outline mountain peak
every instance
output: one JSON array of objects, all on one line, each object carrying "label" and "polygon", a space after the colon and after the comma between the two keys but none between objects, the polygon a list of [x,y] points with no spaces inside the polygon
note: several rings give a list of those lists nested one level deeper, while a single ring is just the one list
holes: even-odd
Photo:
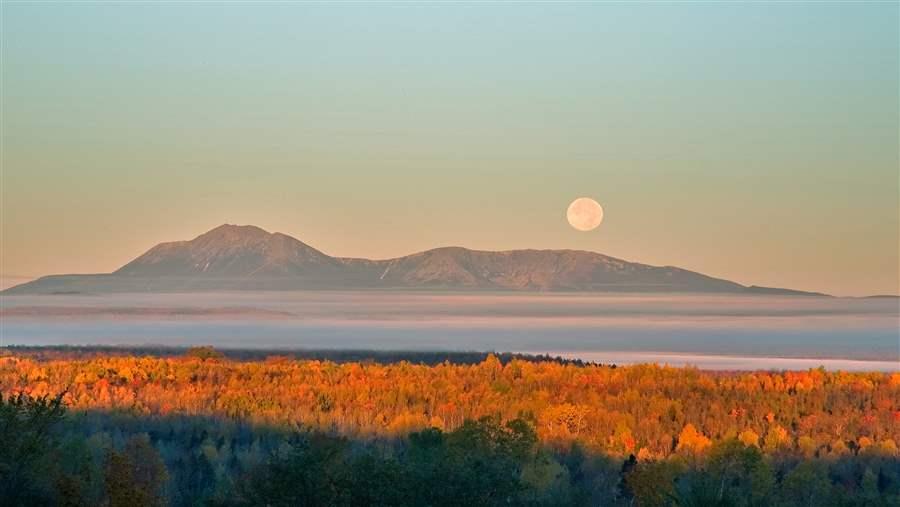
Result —
[{"label": "mountain peak", "polygon": [[336,265],[337,261],[321,252],[287,235],[269,232],[256,226],[223,224],[191,240],[158,244],[113,274],[134,276],[251,277],[279,276],[299,273],[312,267]]},{"label": "mountain peak", "polygon": [[253,225],[235,225],[226,223],[212,229],[194,239],[207,238],[223,238],[227,239],[246,238],[260,238],[272,235],[268,231]]},{"label": "mountain peak", "polygon": [[522,250],[494,251],[472,250],[461,247],[443,247],[393,259],[377,260],[331,257],[288,235],[270,232],[252,225],[223,224],[190,240],[161,243],[111,274],[78,277],[64,276],[45,277],[10,290],[19,293],[231,290],[401,288],[624,292],[715,292],[800,294],[794,291],[746,286],[671,266],[659,267],[625,261],[593,252],[574,250]]}]

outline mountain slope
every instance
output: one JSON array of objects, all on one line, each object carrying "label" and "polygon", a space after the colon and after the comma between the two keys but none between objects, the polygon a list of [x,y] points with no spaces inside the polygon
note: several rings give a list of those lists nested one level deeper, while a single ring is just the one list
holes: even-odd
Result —
[{"label": "mountain slope", "polygon": [[592,252],[567,250],[520,250],[496,252],[470,250],[458,247],[435,249],[379,263],[385,269],[379,277],[386,286],[507,289],[516,290],[570,290],[577,291],[636,290],[741,291],[744,287],[735,283],[672,267],[657,267],[628,262]]},{"label": "mountain slope", "polygon": [[204,275],[214,277],[233,277],[286,275],[319,269],[337,271],[341,265],[339,261],[289,236],[279,233],[269,233],[255,226],[238,226],[225,224],[191,240],[159,244],[113,273],[117,275],[137,277]]},{"label": "mountain slope", "polygon": [[451,290],[589,291],[606,292],[706,292],[812,294],[783,289],[749,288],[733,282],[674,267],[659,267],[625,261],[593,252],[569,250],[545,250],[479,251],[456,247],[439,248],[393,259],[379,260],[331,257],[287,235],[268,232],[257,227],[225,224],[188,241],[161,243],[111,274],[47,276],[9,289],[4,294],[119,292],[167,292],[229,290],[262,290],[416,288]]}]

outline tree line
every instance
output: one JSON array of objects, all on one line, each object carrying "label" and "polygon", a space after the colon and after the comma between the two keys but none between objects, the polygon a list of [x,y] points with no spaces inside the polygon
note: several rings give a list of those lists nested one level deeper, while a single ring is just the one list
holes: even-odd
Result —
[{"label": "tree line", "polygon": [[464,503],[481,505],[896,505],[900,500],[900,467],[896,442],[900,418],[900,374],[805,371],[801,372],[714,373],[656,366],[611,367],[512,360],[505,364],[490,356],[479,364],[343,363],[275,357],[257,361],[234,361],[204,349],[183,357],[102,356],[39,358],[16,353],[0,358],[0,442],[0,505],[446,505]]}]

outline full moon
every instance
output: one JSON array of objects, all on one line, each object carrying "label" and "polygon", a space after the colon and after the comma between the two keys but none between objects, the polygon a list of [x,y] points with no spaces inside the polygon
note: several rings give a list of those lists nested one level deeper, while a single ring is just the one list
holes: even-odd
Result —
[{"label": "full moon", "polygon": [[592,199],[587,197],[582,197],[574,200],[569,206],[567,210],[567,220],[572,227],[580,231],[589,231],[594,229],[600,225],[603,219],[603,210],[599,203]]}]

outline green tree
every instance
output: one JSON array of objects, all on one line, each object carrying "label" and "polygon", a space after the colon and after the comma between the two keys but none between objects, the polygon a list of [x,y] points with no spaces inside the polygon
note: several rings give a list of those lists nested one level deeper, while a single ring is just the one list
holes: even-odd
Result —
[{"label": "green tree", "polygon": [[537,437],[532,427],[524,421],[517,419],[502,425],[495,418],[483,418],[477,421],[466,421],[458,429],[446,434],[436,429],[431,429],[409,435],[409,447],[404,460],[405,475],[416,488],[411,494],[420,502],[427,505],[466,505],[480,506],[513,504],[525,491],[527,487],[522,478],[524,469],[535,462],[536,456]]},{"label": "green tree", "polygon": [[782,501],[786,504],[801,507],[822,507],[833,504],[832,485],[828,478],[828,471],[826,465],[820,460],[801,461],[797,466],[786,475],[782,483],[781,492]]},{"label": "green tree", "polygon": [[686,471],[687,467],[683,460],[677,458],[660,461],[640,462],[626,475],[625,480],[637,503],[642,507],[661,507],[669,504],[675,495],[675,479]]},{"label": "green tree", "polygon": [[878,478],[871,468],[866,467],[861,480],[859,499],[862,505],[875,507],[876,506],[887,505],[886,501],[879,492],[878,483]]},{"label": "green tree", "polygon": [[238,491],[238,496],[229,502],[238,505],[298,506],[349,505],[351,485],[347,464],[349,447],[347,439],[309,432],[302,432],[295,435],[288,449],[273,455],[267,463],[253,471],[248,479]]},{"label": "green tree", "polygon": [[723,492],[715,478],[699,471],[695,471],[682,477],[677,481],[674,494],[670,497],[673,505],[680,507],[733,507],[737,505],[736,499],[730,496],[728,491]]},{"label": "green tree", "polygon": [[736,439],[729,439],[717,443],[711,448],[705,469],[707,474],[718,483],[717,490],[717,498],[722,499],[728,497],[734,499],[734,503],[739,505],[758,506],[770,505],[775,483],[775,478],[772,470],[758,447],[752,445],[748,446]]},{"label": "green tree", "polygon": [[54,431],[65,416],[65,407],[62,402],[63,395],[35,397],[20,393],[4,397],[0,392],[0,505],[9,506],[27,505],[32,506],[56,503],[53,458],[60,445]]},{"label": "green tree", "polygon": [[165,501],[163,488],[167,479],[167,470],[159,454],[150,442],[147,434],[138,434],[129,439],[122,452],[109,451],[106,468],[106,493],[111,507],[135,507],[164,505]]}]

